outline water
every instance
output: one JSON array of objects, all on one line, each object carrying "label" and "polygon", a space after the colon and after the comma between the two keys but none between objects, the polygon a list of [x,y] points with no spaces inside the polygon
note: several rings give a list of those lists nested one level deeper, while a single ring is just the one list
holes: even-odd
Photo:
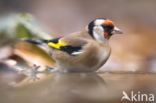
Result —
[{"label": "water", "polygon": [[[132,91],[136,93],[140,92],[146,94],[156,94],[156,87],[155,89],[156,81],[156,74],[147,74],[141,73],[143,74],[135,73],[87,73],[89,74],[83,73],[56,73],[49,75],[48,78],[39,82],[35,82],[32,84],[21,86],[15,87],[7,85],[7,83],[2,83],[1,81],[0,88],[0,103],[121,103],[121,99],[123,95],[122,92],[125,91],[129,96]],[[124,100],[124,103],[130,103],[126,100]],[[145,103],[147,102],[142,102]]]}]

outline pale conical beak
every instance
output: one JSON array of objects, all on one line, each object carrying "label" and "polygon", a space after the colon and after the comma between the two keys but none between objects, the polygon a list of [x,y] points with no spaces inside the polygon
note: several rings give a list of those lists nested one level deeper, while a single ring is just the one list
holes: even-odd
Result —
[{"label": "pale conical beak", "polygon": [[123,34],[123,31],[116,27],[114,27],[114,31],[113,29],[112,34]]}]

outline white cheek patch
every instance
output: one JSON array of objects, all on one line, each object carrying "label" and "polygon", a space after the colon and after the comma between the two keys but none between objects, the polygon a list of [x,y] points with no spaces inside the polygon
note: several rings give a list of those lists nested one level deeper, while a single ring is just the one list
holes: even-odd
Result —
[{"label": "white cheek patch", "polygon": [[95,26],[93,29],[93,35],[96,40],[100,42],[104,42],[105,40],[104,36],[104,32],[103,27],[99,26]]}]

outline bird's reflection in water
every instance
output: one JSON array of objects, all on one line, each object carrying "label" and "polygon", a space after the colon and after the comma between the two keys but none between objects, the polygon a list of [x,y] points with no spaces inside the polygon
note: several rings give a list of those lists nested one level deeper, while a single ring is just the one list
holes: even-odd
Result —
[{"label": "bird's reflection in water", "polygon": [[[105,96],[103,94],[105,93],[106,85],[104,81],[100,76],[95,73],[55,73],[51,75],[50,76],[47,80],[46,80],[27,86],[12,88],[14,90],[10,92],[10,91],[6,94],[6,98],[2,98],[8,102],[10,102],[14,103],[14,101],[17,103],[26,103],[77,103],[90,102],[94,103],[93,102],[97,103],[103,101]],[[6,99],[9,98],[11,99]]]},{"label": "bird's reflection in water", "polygon": [[111,74],[102,73],[104,74],[90,73],[52,73],[47,79],[39,82],[36,82],[30,85],[19,87],[8,87],[4,85],[2,87],[0,84],[0,103],[120,103],[123,95],[123,90],[127,93],[131,93],[132,90],[135,90],[136,94],[139,91],[145,91],[142,93],[155,93],[155,84],[156,80],[155,79],[156,75],[152,74],[121,74],[115,74],[109,73]]},{"label": "bird's reflection in water", "polygon": [[104,97],[104,95],[101,95],[104,90],[106,89],[106,85],[103,79],[95,73],[68,73],[70,74],[64,73],[59,73],[55,75],[53,79],[54,79],[51,85],[53,87],[52,92],[56,91],[54,92],[57,94],[54,94],[59,96],[57,97],[62,97],[59,99],[63,99],[61,101],[71,102],[71,101],[75,102],[92,101],[98,101],[103,99]]}]

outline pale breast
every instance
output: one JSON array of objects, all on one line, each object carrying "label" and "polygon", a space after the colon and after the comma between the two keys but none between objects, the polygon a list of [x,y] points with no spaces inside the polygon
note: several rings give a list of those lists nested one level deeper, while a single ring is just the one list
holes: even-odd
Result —
[{"label": "pale breast", "polygon": [[101,65],[102,65],[106,62],[110,55],[111,50],[109,49],[111,48],[104,48],[104,49],[100,51],[99,56],[99,60]]},{"label": "pale breast", "polygon": [[110,47],[108,46],[110,45],[101,45],[103,46],[100,45],[98,54],[97,59],[98,57],[98,61],[97,66],[96,64],[94,68],[97,69],[99,69],[101,66],[105,64],[105,63],[108,59],[110,55],[111,51]]}]

